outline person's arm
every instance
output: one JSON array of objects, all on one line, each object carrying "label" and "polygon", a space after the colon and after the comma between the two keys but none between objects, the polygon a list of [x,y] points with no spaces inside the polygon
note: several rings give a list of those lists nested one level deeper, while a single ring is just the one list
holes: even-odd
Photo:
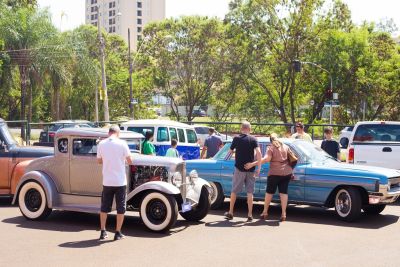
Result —
[{"label": "person's arm", "polygon": [[259,176],[260,176],[261,167],[262,161],[262,156],[261,151],[259,146],[257,146],[256,151],[257,167],[255,175],[256,177]]},{"label": "person's arm", "polygon": [[129,147],[127,143],[125,143],[124,146],[124,153],[125,159],[128,164],[133,164],[133,157],[132,159]]},{"label": "person's arm", "polygon": [[102,151],[100,143],[97,147],[97,156],[96,154],[98,164],[103,164],[101,151]]},{"label": "person's arm", "polygon": [[204,159],[206,155],[207,147],[207,145],[208,143],[206,138],[204,145],[202,149],[202,151],[200,159]]},{"label": "person's arm", "polygon": [[341,158],[340,146],[338,142],[336,142],[337,146],[337,159],[341,162],[342,161]]},{"label": "person's arm", "polygon": [[[270,156],[267,152],[267,156],[266,154],[265,156],[261,158],[261,165],[271,161],[272,156]],[[247,169],[247,170],[258,165],[258,161],[256,161],[249,163],[245,164],[245,169]]]}]

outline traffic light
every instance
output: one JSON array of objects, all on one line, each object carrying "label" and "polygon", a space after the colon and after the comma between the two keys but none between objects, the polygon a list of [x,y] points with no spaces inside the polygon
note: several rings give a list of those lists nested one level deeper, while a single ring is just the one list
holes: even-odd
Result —
[{"label": "traffic light", "polygon": [[330,100],[332,100],[333,96],[333,92],[332,88],[328,88],[325,93],[326,98]]},{"label": "traffic light", "polygon": [[295,72],[301,72],[301,68],[302,62],[299,60],[293,60],[293,64]]}]

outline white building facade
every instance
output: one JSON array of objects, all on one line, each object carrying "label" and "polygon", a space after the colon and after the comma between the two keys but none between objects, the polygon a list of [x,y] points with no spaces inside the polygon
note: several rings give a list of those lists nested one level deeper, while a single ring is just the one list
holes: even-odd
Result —
[{"label": "white building facade", "polygon": [[[128,42],[128,27],[130,30],[130,36],[131,46],[135,51],[138,42],[141,38],[143,29],[147,23],[162,20],[166,17],[165,11],[166,9],[165,0],[86,0],[85,15],[86,24],[90,24],[97,26],[100,17],[100,26],[110,33],[114,33],[119,35]],[[97,8],[99,8],[99,19],[98,17]]]}]

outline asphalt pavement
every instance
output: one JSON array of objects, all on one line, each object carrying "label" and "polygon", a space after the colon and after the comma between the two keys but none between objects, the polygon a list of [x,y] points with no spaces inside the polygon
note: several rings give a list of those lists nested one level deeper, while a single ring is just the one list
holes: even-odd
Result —
[{"label": "asphalt pavement", "polygon": [[[11,206],[7,200],[0,199],[0,266],[122,266],[278,266],[399,266],[397,257],[400,250],[400,226],[399,222],[400,204],[389,206],[378,216],[364,216],[356,223],[347,223],[337,220],[333,210],[304,206],[290,206],[288,210],[288,221],[282,223],[278,221],[280,214],[279,205],[273,206],[270,211],[270,217],[267,221],[255,219],[252,223],[246,223],[246,204],[242,201],[237,206],[237,212],[233,221],[226,221],[221,214],[229,207],[226,201],[223,209],[212,212],[200,223],[190,223],[179,217],[177,224],[168,234],[158,234],[147,231],[136,212],[128,212],[123,229],[126,239],[118,241],[112,241],[115,216],[109,217],[109,241],[99,242],[98,215],[60,211],[54,211],[46,221],[29,221],[24,218],[17,207]],[[263,210],[260,202],[255,205],[254,216]]]}]

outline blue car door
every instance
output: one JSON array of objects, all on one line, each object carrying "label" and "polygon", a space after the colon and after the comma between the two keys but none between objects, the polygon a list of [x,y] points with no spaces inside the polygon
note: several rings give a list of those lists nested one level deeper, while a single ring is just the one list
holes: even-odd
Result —
[{"label": "blue car door", "polygon": [[[288,190],[289,200],[292,201],[297,201],[301,202],[304,201],[304,188],[306,164],[299,164],[295,167],[294,172],[294,178],[290,181]],[[259,189],[256,189],[255,198],[259,199],[263,199],[265,195],[266,191],[267,183],[267,178],[269,167],[269,163],[263,165],[260,173],[260,177],[256,179],[256,184]],[[278,189],[274,195],[274,199],[279,200],[279,194]]]}]

